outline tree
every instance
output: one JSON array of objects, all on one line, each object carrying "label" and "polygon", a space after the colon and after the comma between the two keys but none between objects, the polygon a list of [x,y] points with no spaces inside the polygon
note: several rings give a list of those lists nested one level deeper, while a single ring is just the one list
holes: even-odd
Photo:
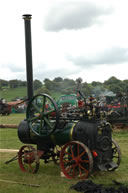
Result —
[{"label": "tree", "polygon": [[50,90],[54,91],[59,92],[61,91],[61,83],[60,82],[56,82],[54,79],[52,82],[52,89]]},{"label": "tree", "polygon": [[94,81],[90,84],[94,87],[97,86],[101,86],[103,84],[100,82]]},{"label": "tree", "polygon": [[45,79],[44,82],[45,82],[45,86],[48,90],[52,90],[52,81],[48,79]]},{"label": "tree", "polygon": [[122,90],[120,86],[116,84],[112,84],[108,86],[108,88],[109,90],[114,92],[116,94],[120,92],[122,92]]},{"label": "tree", "polygon": [[10,88],[15,88],[19,87],[19,81],[16,79],[12,80],[10,80],[9,83]]},{"label": "tree", "polygon": [[0,79],[0,86],[3,87],[8,87],[9,83],[8,81]]},{"label": "tree", "polygon": [[35,79],[33,83],[34,85],[34,90],[36,90],[42,87],[42,82],[36,79],[36,81]]},{"label": "tree", "polygon": [[64,80],[60,77],[56,77],[56,79],[55,77],[53,81],[58,82],[62,82]]},{"label": "tree", "polygon": [[50,95],[51,95],[50,91],[46,88],[44,87],[42,88],[40,88],[35,91],[35,94],[39,94],[44,93]]},{"label": "tree", "polygon": [[123,86],[123,92],[128,93],[128,80],[127,79],[123,81],[122,80]]},{"label": "tree", "polygon": [[83,92],[85,96],[87,96],[91,95],[91,90],[89,85],[87,85],[89,84],[85,82],[83,83],[82,84],[82,92]]},{"label": "tree", "polygon": [[118,84],[122,81],[118,79],[117,78],[113,76],[106,81],[104,81],[105,86],[106,85],[114,84]]},{"label": "tree", "polygon": [[51,80],[47,78],[45,78],[43,82],[45,83]]},{"label": "tree", "polygon": [[22,81],[21,84],[21,86],[26,87],[27,86],[27,82],[26,81]]}]

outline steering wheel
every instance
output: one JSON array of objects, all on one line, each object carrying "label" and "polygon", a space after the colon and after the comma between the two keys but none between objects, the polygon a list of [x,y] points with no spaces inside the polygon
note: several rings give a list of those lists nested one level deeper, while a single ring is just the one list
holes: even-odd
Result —
[{"label": "steering wheel", "polygon": [[45,137],[43,136],[48,136],[54,132],[58,127],[59,119],[59,112],[58,107],[56,103],[49,95],[45,94],[37,94],[31,99],[27,107],[26,116],[28,123],[29,126],[32,131],[38,136]]}]

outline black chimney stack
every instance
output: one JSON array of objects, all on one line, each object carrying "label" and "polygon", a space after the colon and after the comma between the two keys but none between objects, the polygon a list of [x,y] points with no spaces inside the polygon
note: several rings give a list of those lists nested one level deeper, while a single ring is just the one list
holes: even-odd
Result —
[{"label": "black chimney stack", "polygon": [[32,51],[31,36],[31,21],[32,15],[28,14],[27,14],[23,15],[23,16],[25,27],[25,39],[26,55],[26,64],[27,80],[27,95],[28,99],[31,99],[33,96],[33,75],[32,60]]}]

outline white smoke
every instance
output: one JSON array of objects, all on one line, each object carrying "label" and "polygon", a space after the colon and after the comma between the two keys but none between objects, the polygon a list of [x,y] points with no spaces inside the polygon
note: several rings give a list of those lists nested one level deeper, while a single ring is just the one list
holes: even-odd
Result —
[{"label": "white smoke", "polygon": [[97,96],[99,97],[106,96],[115,96],[117,95],[113,92],[101,86],[97,86],[93,89],[93,93]]}]

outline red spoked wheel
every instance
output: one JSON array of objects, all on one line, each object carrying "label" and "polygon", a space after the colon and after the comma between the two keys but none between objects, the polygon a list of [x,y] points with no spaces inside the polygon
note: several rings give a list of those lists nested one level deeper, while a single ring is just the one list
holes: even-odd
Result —
[{"label": "red spoked wheel", "polygon": [[36,172],[38,171],[39,167],[39,157],[37,153],[37,150],[31,146],[29,145],[24,145],[26,146],[22,146],[19,151],[18,154],[18,162],[20,167],[23,172],[37,173]]},{"label": "red spoked wheel", "polygon": [[77,177],[81,179],[85,179],[89,176],[92,171],[93,167],[93,158],[91,153],[87,146],[80,142],[76,141],[72,141],[72,142],[67,143],[62,149],[60,156],[60,164],[62,171],[67,178],[71,179]]}]

